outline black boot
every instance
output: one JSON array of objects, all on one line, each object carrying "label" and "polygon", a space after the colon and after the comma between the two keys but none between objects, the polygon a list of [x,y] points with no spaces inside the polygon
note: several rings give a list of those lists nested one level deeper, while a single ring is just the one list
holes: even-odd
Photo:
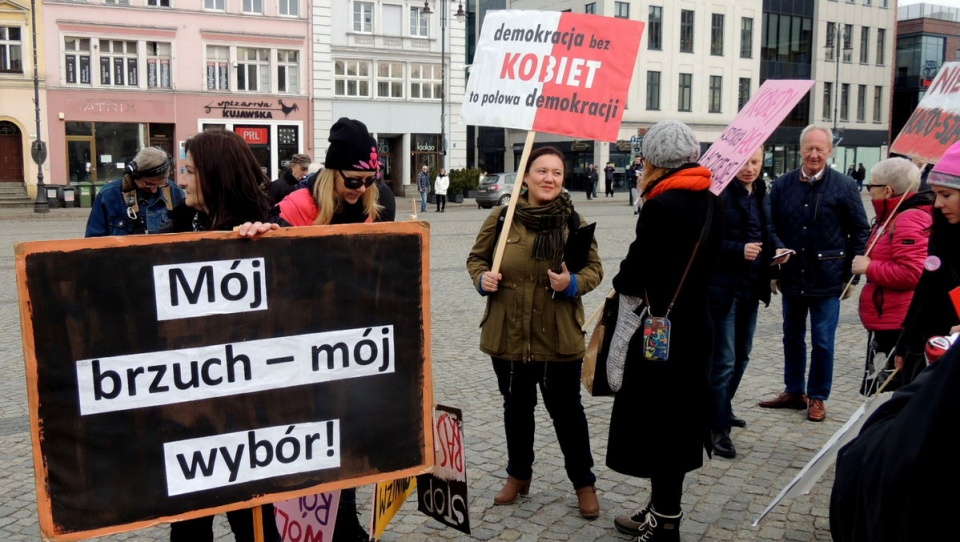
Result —
[{"label": "black boot", "polygon": [[680,542],[679,531],[679,526],[682,516],[682,512],[674,516],[661,515],[651,507],[648,514],[646,514],[644,523],[639,526],[638,542]]},{"label": "black boot", "polygon": [[726,429],[722,430],[712,430],[712,436],[713,454],[725,458],[732,459],[736,457],[736,450],[730,438],[730,429]]}]

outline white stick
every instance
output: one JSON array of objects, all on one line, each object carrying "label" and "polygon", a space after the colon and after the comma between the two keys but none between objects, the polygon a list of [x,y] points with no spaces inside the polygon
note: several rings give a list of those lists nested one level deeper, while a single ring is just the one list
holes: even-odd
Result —
[{"label": "white stick", "polygon": [[516,205],[522,190],[523,178],[529,156],[537,132],[529,130],[524,146],[518,168],[512,195],[505,217],[502,231],[503,233],[498,240],[491,269],[492,273],[498,273],[510,228]]}]

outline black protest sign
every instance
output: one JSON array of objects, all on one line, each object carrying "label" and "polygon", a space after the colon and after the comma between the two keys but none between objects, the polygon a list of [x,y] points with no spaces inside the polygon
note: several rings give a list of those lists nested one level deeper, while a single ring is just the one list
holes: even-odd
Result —
[{"label": "black protest sign", "polygon": [[252,240],[224,232],[22,243],[15,247],[42,533],[53,540],[74,540],[392,478],[424,473],[433,462],[432,387],[429,357],[429,241],[427,225],[411,222],[283,229]]},{"label": "black protest sign", "polygon": [[417,476],[418,510],[441,522],[465,533],[470,534],[467,491],[466,466],[462,425],[462,412],[458,409],[437,404],[434,425],[436,447],[435,452],[435,466],[433,472]]}]

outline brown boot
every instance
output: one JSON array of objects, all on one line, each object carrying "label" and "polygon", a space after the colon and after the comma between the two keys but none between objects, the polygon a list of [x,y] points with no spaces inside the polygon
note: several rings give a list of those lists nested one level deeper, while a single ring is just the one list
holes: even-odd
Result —
[{"label": "brown boot", "polygon": [[519,495],[528,495],[530,484],[530,480],[521,480],[509,475],[504,486],[494,498],[494,504],[499,505],[506,505],[514,503],[517,499]]},{"label": "brown boot", "polygon": [[588,519],[595,519],[599,517],[600,513],[600,506],[594,486],[585,486],[576,490],[578,502],[579,512],[582,517]]}]

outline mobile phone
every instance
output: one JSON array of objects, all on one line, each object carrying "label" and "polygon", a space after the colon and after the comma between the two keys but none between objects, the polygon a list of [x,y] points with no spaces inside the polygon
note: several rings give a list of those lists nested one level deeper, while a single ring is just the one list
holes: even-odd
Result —
[{"label": "mobile phone", "polygon": [[774,257],[771,261],[771,265],[777,265],[781,264],[786,257],[792,255],[796,253],[793,249],[788,249]]}]

